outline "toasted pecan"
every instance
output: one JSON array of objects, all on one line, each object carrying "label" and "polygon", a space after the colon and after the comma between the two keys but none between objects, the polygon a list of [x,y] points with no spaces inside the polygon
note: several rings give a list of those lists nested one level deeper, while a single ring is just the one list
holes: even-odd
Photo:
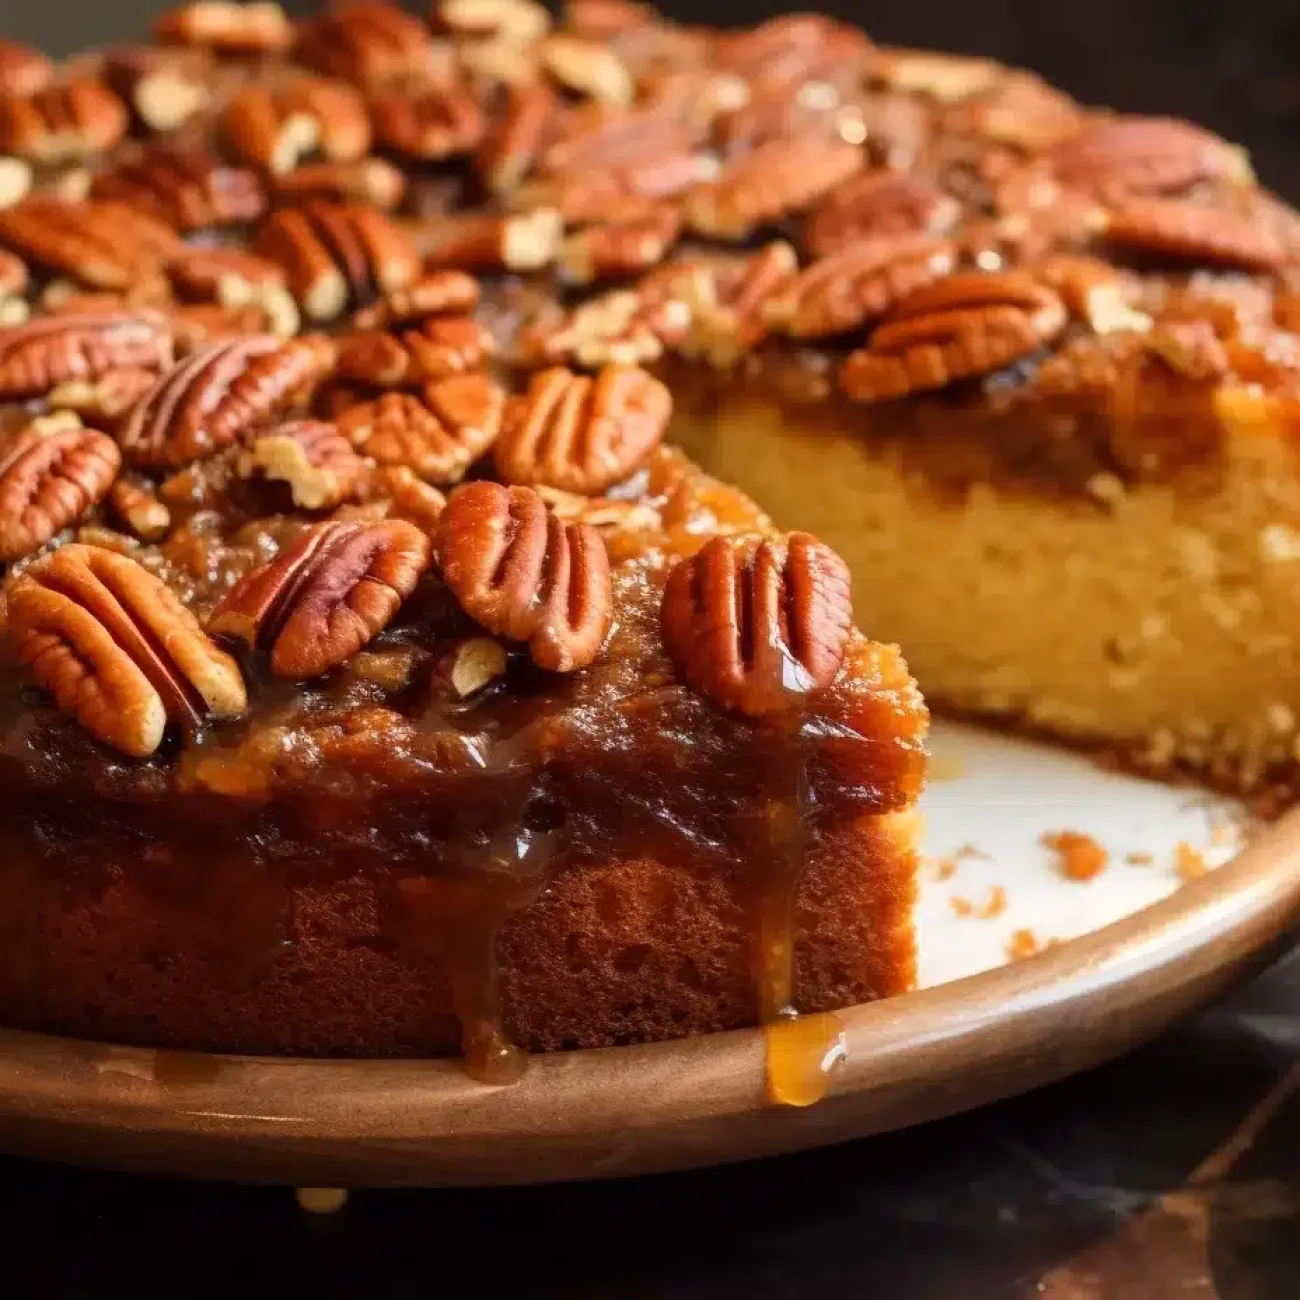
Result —
[{"label": "toasted pecan", "polygon": [[154,312],[106,311],[36,318],[18,326],[0,331],[0,399],[12,400],[46,395],[59,384],[77,380],[95,381],[114,371],[137,368],[159,370],[170,364],[172,357],[172,336],[165,318]]}]

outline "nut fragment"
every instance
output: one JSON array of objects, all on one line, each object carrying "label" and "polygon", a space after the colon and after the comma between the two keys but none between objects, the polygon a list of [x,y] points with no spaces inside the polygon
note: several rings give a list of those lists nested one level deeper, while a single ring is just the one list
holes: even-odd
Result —
[{"label": "nut fragment", "polygon": [[167,267],[169,279],[179,296],[196,301],[222,301],[236,283],[248,289],[255,287],[282,286],[285,282],[284,272],[277,264],[238,248],[218,247],[192,247],[170,260]]},{"label": "nut fragment", "polygon": [[79,161],[112,148],[123,138],[129,124],[128,112],[119,98],[100,81],[84,77],[47,87],[29,96],[11,95],[0,98],[0,150],[45,166]]},{"label": "nut fragment", "polygon": [[257,175],[250,170],[228,166],[205,149],[158,145],[144,150],[96,176],[89,193],[92,199],[116,201],[151,215],[185,233],[222,225],[248,223],[260,217],[266,207],[266,194]]},{"label": "nut fragment", "polygon": [[212,91],[207,57],[196,51],[145,46],[119,46],[105,52],[100,72],[106,83],[132,111],[141,125],[151,133],[175,132],[208,104]]},{"label": "nut fragment", "polygon": [[463,642],[457,649],[449,672],[451,683],[459,698],[465,699],[480,692],[505,673],[508,661],[505,649],[499,642],[488,638],[477,637]]},{"label": "nut fragment", "polygon": [[257,436],[241,458],[239,471],[247,477],[260,472],[266,479],[286,482],[290,487],[294,504],[305,510],[329,509],[355,497],[365,472],[366,462],[353,451],[351,444],[334,424],[310,419],[283,424]]},{"label": "nut fragment", "polygon": [[500,432],[505,399],[500,387],[485,374],[457,375],[425,386],[420,397],[405,393],[391,393],[345,410],[338,419],[339,428],[356,450],[383,465],[405,466],[425,481],[442,485],[458,482],[472,465],[492,446]]},{"label": "nut fragment", "polygon": [[53,387],[45,399],[52,410],[73,411],[93,422],[111,428],[151,390],[157,379],[157,371],[151,368],[129,367],[111,370],[96,380],[78,379],[66,380]]},{"label": "nut fragment", "polygon": [[155,541],[166,535],[171,526],[171,514],[167,506],[159,497],[153,484],[141,476],[133,474],[121,474],[115,481],[110,490],[108,500],[113,512],[135,536],[145,541]]},{"label": "nut fragment", "polygon": [[44,88],[52,78],[53,68],[49,59],[42,53],[16,41],[0,37],[0,83],[6,95],[28,97]]},{"label": "nut fragment", "polygon": [[301,25],[297,56],[303,63],[323,73],[369,86],[425,81],[439,72],[438,55],[428,30],[417,18],[382,0],[354,0]]},{"label": "nut fragment", "polygon": [[231,638],[267,655],[271,672],[277,676],[297,680],[317,677],[346,662],[388,625],[432,561],[429,537],[404,520],[384,520],[370,523],[329,521],[312,526],[273,562],[252,572],[237,584],[208,619],[208,631],[214,635]]},{"label": "nut fragment", "polygon": [[362,331],[344,337],[339,348],[337,374],[341,377],[383,388],[412,386],[480,369],[492,350],[493,342],[486,328],[467,316],[430,317],[416,329],[403,331],[400,336],[377,331]]},{"label": "nut fragment", "polygon": [[494,456],[499,473],[510,483],[544,486],[593,495],[628,477],[663,438],[672,410],[671,394],[659,380],[638,367],[610,365],[592,379],[559,367],[535,375],[526,394],[510,398]]},{"label": "nut fragment", "polygon": [[254,335],[216,343],[195,352],[163,376],[157,386],[133,412],[119,439],[130,463],[147,467],[174,467],[212,455],[242,440],[306,399],[323,372],[324,355],[311,339],[285,342],[271,335]]},{"label": "nut fragment", "polygon": [[156,22],[153,32],[160,42],[205,47],[224,54],[276,53],[286,50],[294,43],[294,27],[278,3],[238,3],[227,0],[198,0],[198,2],[179,5],[165,12]]},{"label": "nut fragment", "polygon": [[367,205],[385,211],[392,211],[400,205],[406,190],[406,178],[402,171],[384,159],[367,157],[349,161],[311,163],[300,165],[276,178],[275,191],[280,198],[297,203],[318,199]]},{"label": "nut fragment", "polygon": [[943,387],[953,382],[990,373],[1029,354],[1060,333],[1066,321],[1065,307],[1055,293],[1023,273],[1010,272],[1001,274],[959,273],[912,293],[872,334],[866,348],[851,353],[841,372],[841,384],[850,397],[864,401],[888,400],[912,392]]},{"label": "nut fragment", "polygon": [[426,483],[405,466],[386,466],[378,469],[371,477],[367,486],[369,499],[382,505],[385,517],[405,519],[432,535],[446,503],[445,497],[437,489]]},{"label": "nut fragment", "polygon": [[222,135],[229,147],[241,157],[278,176],[291,171],[306,157],[317,153],[330,162],[353,162],[367,154],[373,137],[365,101],[357,90],[348,83],[301,75],[279,88],[254,83],[241,89],[229,102],[221,118]]},{"label": "nut fragment", "polygon": [[665,203],[650,203],[644,212],[629,219],[595,224],[573,234],[564,242],[559,259],[560,265],[573,281],[586,284],[598,279],[632,274],[658,264],[663,260],[676,240],[681,228],[681,215],[676,206]]},{"label": "nut fragment", "polygon": [[0,561],[8,562],[37,550],[106,495],[122,461],[114,440],[98,432],[75,425],[52,430],[31,424],[0,445]]},{"label": "nut fragment", "polygon": [[882,168],[860,172],[832,190],[810,216],[805,228],[804,242],[809,252],[818,257],[825,257],[865,238],[919,234],[938,236],[953,228],[961,216],[961,206],[957,200],[923,178],[890,169]]},{"label": "nut fragment", "polygon": [[475,270],[506,270],[522,272],[541,269],[553,261],[560,248],[564,223],[559,213],[551,209],[540,208],[528,214],[451,217],[427,227],[420,235],[427,266]]},{"label": "nut fragment", "polygon": [[36,561],[12,584],[8,596],[9,634],[19,659],[30,667],[37,682],[52,693],[57,704],[105,743],[133,757],[147,757],[159,748],[169,721],[196,732],[206,716],[234,717],[248,705],[243,681],[235,662],[212,643],[189,611],[165,584],[128,556],[93,546],[74,543]]},{"label": "nut fragment", "polygon": [[1225,209],[1176,200],[1151,199],[1126,206],[1108,215],[1103,234],[1112,245],[1158,258],[1252,271],[1274,271],[1289,260],[1287,248],[1267,227],[1239,213]]},{"label": "nut fragment", "polygon": [[24,160],[0,156],[0,209],[8,208],[20,202],[31,190],[33,174],[31,165]]},{"label": "nut fragment", "polygon": [[548,671],[567,672],[588,666],[598,656],[613,620],[613,594],[607,554],[601,536],[587,524],[565,523],[549,514],[535,490],[480,481],[464,485],[451,495],[438,525],[437,547],[443,578],[467,614],[490,632],[528,644],[533,661]]},{"label": "nut fragment", "polygon": [[136,312],[103,312],[36,318],[14,328],[0,330],[0,399],[30,398],[47,394],[59,384],[77,380],[96,381],[115,371],[131,369],[159,369],[171,364],[173,343],[165,319],[153,312]]},{"label": "nut fragment", "polygon": [[669,573],[660,610],[664,644],[685,680],[723,706],[755,717],[795,708],[808,694],[825,689],[834,681],[845,654],[852,621],[851,582],[847,565],[834,551],[807,533],[792,533],[786,540],[716,537]]},{"label": "nut fragment", "polygon": [[505,41],[513,45],[526,46],[543,37],[550,28],[551,18],[545,7],[531,0],[441,0],[436,7],[436,19],[440,26],[461,37],[473,37]]},{"label": "nut fragment", "polygon": [[486,119],[470,88],[456,84],[434,84],[412,89],[406,86],[372,96],[370,106],[376,138],[382,145],[403,156],[424,161],[435,161],[469,153],[482,141],[486,128]]},{"label": "nut fragment", "polygon": [[567,88],[606,104],[622,106],[632,103],[635,88],[632,76],[617,53],[602,43],[567,34],[556,34],[543,41],[540,48],[540,57],[543,65],[554,78]]}]

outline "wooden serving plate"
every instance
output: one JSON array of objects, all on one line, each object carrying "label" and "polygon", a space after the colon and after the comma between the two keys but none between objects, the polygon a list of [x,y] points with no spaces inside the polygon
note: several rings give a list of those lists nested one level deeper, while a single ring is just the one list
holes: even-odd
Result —
[{"label": "wooden serving plate", "polygon": [[[1174,876],[1147,876],[1117,864],[1092,882],[1062,881],[1036,842],[1043,827],[1074,825],[1102,837],[1139,833],[1157,873],[1161,839],[1186,842],[1187,821],[1216,806],[1037,747],[944,727],[939,751],[957,754],[962,770],[936,786],[929,811],[932,842],[951,845],[962,828],[988,826],[1002,836],[995,857],[977,857],[982,875],[963,886],[961,871],[931,874],[921,914],[922,970],[946,981],[909,995],[839,1012],[848,1048],[823,1101],[801,1110],[765,1102],[763,1036],[757,1029],[665,1043],[535,1058],[521,1083],[495,1088],[475,1083],[450,1061],[343,1061],[224,1057],[125,1048],[0,1030],[0,1147],[16,1152],[138,1170],[321,1186],[466,1185],[619,1176],[736,1160],[825,1144],[923,1122],[1043,1084],[1121,1053],[1213,996],[1270,953],[1300,909],[1300,812],[1259,833],[1234,859],[1179,888]],[[951,952],[965,953],[972,969],[998,959],[987,938],[1007,925],[1033,921],[1045,934],[1090,921],[1107,910],[1129,913],[1031,957],[954,979]],[[972,918],[949,905],[957,888],[983,889],[1001,868],[1009,901],[996,917]],[[987,789],[1005,790],[1006,807],[991,806]],[[1008,825],[1025,845],[1013,852]],[[1152,888],[1170,895],[1151,903]]]}]

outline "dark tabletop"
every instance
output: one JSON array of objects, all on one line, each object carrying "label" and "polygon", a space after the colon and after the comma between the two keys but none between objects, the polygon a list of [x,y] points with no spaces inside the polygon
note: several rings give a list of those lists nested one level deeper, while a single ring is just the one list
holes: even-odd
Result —
[{"label": "dark tabletop", "polygon": [[[138,1300],[283,1295],[286,1300],[597,1297],[896,1300],[1175,1300],[1298,1300],[1300,1289],[1300,953],[1124,1061],[1032,1095],[911,1132],[758,1164],[620,1183],[499,1191],[358,1193],[336,1217],[306,1216],[287,1190],[207,1186],[0,1161],[0,1300]],[[1032,0],[876,0],[868,7],[839,2],[840,13],[861,18],[877,38],[976,51],[1036,67],[1086,101],[1193,116],[1251,147],[1264,181],[1300,199],[1300,77],[1291,67],[1300,44],[1300,6],[1292,0],[1097,0],[1068,5]],[[0,31],[59,51],[137,31],[163,5],[145,0],[0,0]],[[713,0],[710,20],[759,16],[777,5]]]}]

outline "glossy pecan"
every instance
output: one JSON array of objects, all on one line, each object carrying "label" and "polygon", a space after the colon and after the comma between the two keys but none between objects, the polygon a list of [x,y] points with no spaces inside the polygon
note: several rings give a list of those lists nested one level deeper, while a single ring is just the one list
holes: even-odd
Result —
[{"label": "glossy pecan", "polygon": [[176,131],[208,104],[212,94],[211,70],[206,56],[199,51],[137,45],[114,47],[105,52],[99,71],[104,81],[130,109],[136,120],[147,132],[160,133]]},{"label": "glossy pecan", "polygon": [[67,276],[95,289],[134,291],[162,281],[162,265],[183,246],[172,228],[133,208],[113,202],[72,203],[36,195],[0,212],[0,244],[8,245],[30,263]]},{"label": "glossy pecan", "polygon": [[301,420],[279,425],[258,435],[240,459],[240,471],[246,478],[258,474],[269,480],[288,483],[295,505],[308,510],[330,509],[356,496],[366,473],[366,462],[354,451],[350,442],[333,423],[311,420]]},{"label": "glossy pecan", "polygon": [[60,384],[72,380],[97,380],[114,371],[133,368],[162,369],[172,360],[172,339],[166,320],[156,313],[123,311],[35,318],[19,326],[0,331],[0,399],[10,400],[42,396]]},{"label": "glossy pecan", "polygon": [[628,219],[594,224],[574,233],[565,240],[558,260],[561,267],[571,280],[584,284],[600,279],[627,276],[647,269],[663,261],[677,239],[682,223],[680,211],[674,204],[650,203],[643,212]]},{"label": "glossy pecan", "polygon": [[261,216],[267,205],[265,190],[253,171],[228,165],[204,149],[157,145],[145,149],[96,176],[90,190],[90,198],[118,202],[146,213],[184,233],[216,226],[251,222]]},{"label": "glossy pecan", "polygon": [[603,103],[621,106],[630,104],[634,98],[635,83],[625,63],[616,52],[605,44],[566,33],[548,36],[540,45],[540,60],[547,72],[565,88]]},{"label": "glossy pecan", "polygon": [[480,481],[464,485],[451,495],[439,521],[436,546],[443,579],[466,613],[489,632],[527,644],[534,662],[548,671],[565,672],[587,667],[599,655],[613,620],[613,594],[607,554],[601,536],[588,525],[562,522],[549,512],[534,490]]},{"label": "glossy pecan", "polygon": [[293,25],[278,3],[239,3],[232,0],[199,0],[169,9],[157,21],[154,28],[155,37],[162,43],[203,47],[225,54],[277,53],[289,49],[296,39]]},{"label": "glossy pecan", "polygon": [[401,170],[383,158],[366,157],[350,161],[306,163],[275,178],[274,186],[277,197],[299,205],[314,199],[349,204],[369,205],[382,211],[392,211],[400,205],[406,192],[406,179]]},{"label": "glossy pecan", "polygon": [[664,436],[672,409],[671,393],[658,379],[635,366],[606,366],[594,379],[557,367],[534,376],[526,393],[510,399],[494,454],[497,469],[508,482],[524,485],[539,485],[588,494],[598,493],[631,475]]},{"label": "glossy pecan", "polygon": [[767,327],[800,338],[821,338],[845,333],[884,316],[910,293],[949,274],[956,263],[957,248],[951,241],[932,239],[922,236],[897,236],[862,240],[811,264],[777,288],[761,305]]},{"label": "glossy pecan", "polygon": [[425,386],[419,397],[405,393],[391,393],[346,409],[338,418],[339,428],[358,451],[383,465],[403,465],[425,480],[441,486],[458,482],[471,466],[498,440],[506,397],[498,385],[485,374],[457,375]]},{"label": "glossy pecan", "polygon": [[429,30],[418,19],[381,0],[356,0],[301,25],[297,55],[301,62],[322,73],[369,86],[424,81],[441,70]]},{"label": "glossy pecan", "polygon": [[16,96],[31,96],[47,86],[53,76],[53,68],[49,59],[42,53],[17,41],[0,37],[0,84],[6,94]]},{"label": "glossy pecan", "polygon": [[304,159],[316,153],[332,163],[360,160],[370,149],[372,132],[365,101],[353,85],[318,77],[300,76],[282,85],[250,84],[234,94],[221,117],[222,136],[230,149],[246,160],[278,176],[290,172]]},{"label": "glossy pecan", "polygon": [[130,473],[119,474],[109,491],[108,502],[114,515],[137,537],[145,541],[157,541],[167,534],[171,526],[171,514],[169,508],[161,499],[154,484],[142,476]]},{"label": "glossy pecan", "polygon": [[429,84],[415,89],[405,87],[375,94],[371,99],[370,108],[376,139],[389,150],[409,158],[425,161],[436,161],[470,153],[483,139],[486,129],[486,118],[470,88],[464,84]]},{"label": "glossy pecan", "polygon": [[[659,169],[667,162],[694,150],[700,144],[700,132],[685,121],[676,107],[646,106],[624,112],[613,112],[600,106],[591,106],[559,120],[538,160],[540,171],[552,176],[577,175],[584,181],[598,183],[601,173],[621,172],[630,175],[635,168]],[[667,191],[638,188],[635,192],[651,197],[663,197]]]},{"label": "glossy pecan", "polygon": [[796,13],[777,16],[745,31],[723,33],[712,50],[714,65],[737,75],[754,85],[786,86],[809,81],[832,81],[843,78],[859,78],[870,59],[875,67],[876,52],[866,37],[859,30],[819,14]]},{"label": "glossy pecan", "polygon": [[688,195],[683,208],[690,228],[706,236],[733,239],[745,239],[757,229],[807,207],[858,170],[864,161],[861,148],[841,140],[816,137],[773,139],[730,163],[716,182],[699,187]]},{"label": "glossy pecan", "polygon": [[1287,248],[1269,228],[1233,210],[1177,200],[1152,199],[1132,203],[1110,213],[1102,230],[1106,240],[1116,247],[1155,258],[1232,269],[1263,272],[1275,270],[1290,260]]},{"label": "glossy pecan", "polygon": [[8,562],[35,551],[105,497],[121,464],[120,452],[110,437],[82,426],[74,418],[64,427],[49,428],[49,423],[29,425],[0,444],[0,561]]},{"label": "glossy pecan", "polygon": [[212,455],[248,437],[305,400],[321,377],[326,359],[314,340],[283,341],[273,336],[261,335],[228,340],[199,349],[164,375],[155,388],[133,412],[120,438],[128,462],[150,468],[172,468]]},{"label": "glossy pecan", "polygon": [[266,655],[273,675],[298,680],[320,676],[348,661],[387,626],[431,563],[431,543],[420,529],[401,519],[368,523],[328,521],[311,526],[275,560],[243,578],[210,616],[207,626],[210,634],[235,640]]},{"label": "glossy pecan", "polygon": [[554,90],[544,81],[530,80],[508,89],[503,110],[487,128],[474,156],[475,169],[487,188],[498,194],[511,190],[522,181],[537,159],[556,109],[557,101]]},{"label": "glossy pecan", "polygon": [[430,317],[416,329],[406,330],[397,335],[376,331],[360,331],[343,338],[339,347],[337,373],[340,377],[384,388],[412,386],[480,369],[493,349],[493,340],[486,328],[467,316]]},{"label": "glossy pecan", "polygon": [[422,320],[432,316],[459,315],[470,312],[477,306],[481,293],[477,280],[462,271],[443,269],[425,274],[409,286],[387,293],[379,303],[355,315],[354,320],[358,327],[367,330],[394,326]]},{"label": "glossy pecan", "polygon": [[560,249],[563,232],[563,221],[559,213],[551,209],[540,208],[528,214],[451,217],[428,225],[421,232],[421,245],[428,267],[471,270],[528,271],[540,269],[550,264]]},{"label": "glossy pecan", "polygon": [[955,104],[991,92],[1007,73],[999,64],[983,58],[909,49],[880,50],[872,62],[871,75],[894,91],[922,95],[945,104]]},{"label": "glossy pecan", "polygon": [[850,397],[863,401],[886,400],[987,374],[1030,354],[1060,333],[1066,322],[1065,306],[1054,292],[1024,273],[983,274],[972,272],[955,274],[913,293],[873,332],[866,347],[851,354],[841,371],[841,384]]},{"label": "glossy pecan", "polygon": [[669,572],[660,609],[663,641],[679,672],[690,685],[726,708],[757,717],[798,707],[802,699],[833,684],[845,653],[852,623],[851,581],[847,565],[834,551],[809,534],[793,533],[786,540],[714,537],[692,558],[681,562]]},{"label": "glossy pecan", "polygon": [[167,268],[168,277],[178,296],[188,300],[211,302],[220,302],[235,283],[246,290],[256,286],[285,285],[286,277],[282,268],[270,260],[234,247],[201,247],[190,247],[169,261]]},{"label": "glossy pecan", "polygon": [[440,0],[434,11],[435,22],[441,28],[459,37],[501,40],[520,46],[530,45],[547,33],[551,25],[550,15],[545,7],[531,0]]},{"label": "glossy pecan", "polygon": [[152,389],[157,379],[157,368],[125,367],[110,370],[97,379],[68,379],[54,386],[45,397],[50,409],[74,412],[93,423],[112,428]]},{"label": "glossy pecan", "polygon": [[961,204],[931,182],[908,173],[882,168],[859,172],[830,192],[809,217],[804,229],[804,245],[813,256],[826,257],[866,238],[921,234],[933,236],[944,234],[953,228],[961,216]]},{"label": "glossy pecan", "polygon": [[12,584],[8,596],[9,636],[20,661],[28,665],[37,682],[51,692],[57,704],[103,742],[133,757],[145,757],[158,750],[169,722],[197,732],[205,716],[236,717],[248,706],[244,684],[235,662],[212,643],[173,592],[132,558],[100,547],[72,544],[36,561]]},{"label": "glossy pecan", "polygon": [[308,317],[314,320],[334,320],[350,306],[363,305],[375,297],[409,287],[419,275],[420,259],[409,235],[384,214],[359,206],[317,202],[277,211],[264,224],[254,244],[254,250],[285,268],[291,290]]},{"label": "glossy pecan", "polygon": [[406,466],[380,466],[369,478],[366,485],[369,501],[382,507],[383,517],[405,519],[432,535],[446,503],[446,499],[443,494],[420,478]]},{"label": "glossy pecan", "polygon": [[82,77],[47,87],[28,96],[14,95],[0,97],[0,150],[45,166],[79,161],[112,148],[123,138],[130,123],[124,103],[101,81]]}]

